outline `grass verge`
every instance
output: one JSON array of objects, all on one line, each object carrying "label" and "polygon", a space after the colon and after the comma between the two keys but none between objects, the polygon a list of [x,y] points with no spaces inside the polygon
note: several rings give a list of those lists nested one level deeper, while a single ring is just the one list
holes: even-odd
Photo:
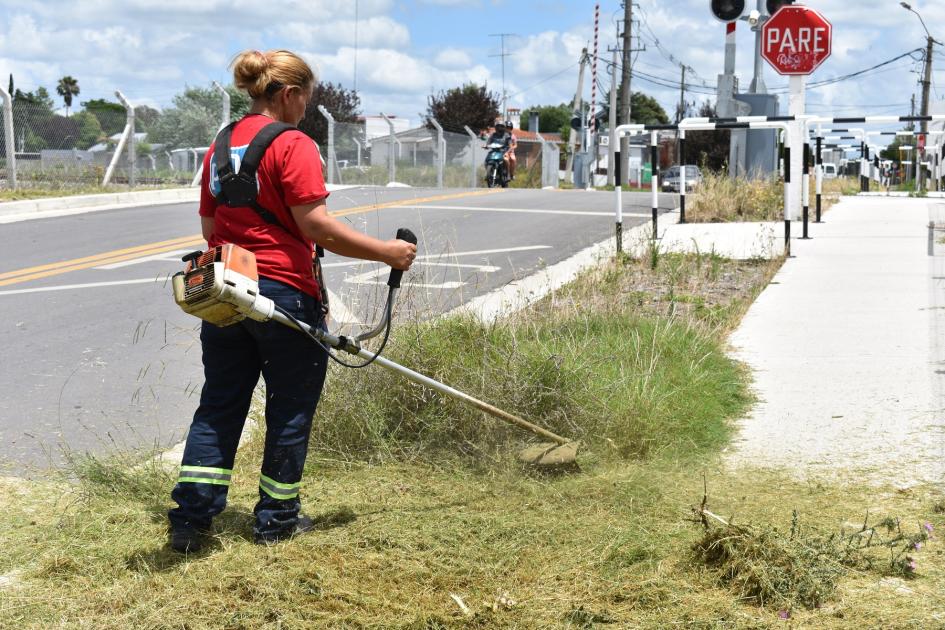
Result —
[{"label": "grass verge", "polygon": [[[101,459],[78,460],[68,483],[8,486],[0,517],[5,553],[0,558],[0,572],[17,578],[0,589],[0,627],[177,628],[414,628],[771,627],[786,618],[802,627],[935,627],[945,620],[940,594],[945,579],[938,541],[907,537],[945,527],[945,504],[933,488],[865,488],[854,483],[797,482],[777,471],[725,468],[717,455],[731,425],[749,402],[746,373],[722,354],[724,339],[777,265],[738,263],[707,255],[654,255],[642,260],[622,259],[589,273],[514,319],[490,326],[458,319],[401,328],[393,351],[397,356],[501,405],[581,436],[587,443],[579,474],[541,475],[521,470],[509,453],[524,437],[373,371],[335,373],[322,405],[304,482],[305,503],[323,529],[267,549],[250,544],[261,436],[254,435],[237,458],[229,507],[217,520],[209,548],[187,558],[167,550],[165,514],[174,473],[149,460],[139,467]],[[893,522],[906,533],[913,569],[904,574],[887,546],[859,548],[855,562],[841,562],[832,541],[862,534],[865,513],[870,524]],[[724,521],[703,522],[710,511]]]},{"label": "grass verge", "polygon": [[171,183],[161,186],[138,186],[133,189],[126,186],[117,185],[113,186],[85,185],[54,187],[21,187],[14,190],[0,189],[0,202],[71,196],[150,190],[169,188],[178,188],[188,184]]}]

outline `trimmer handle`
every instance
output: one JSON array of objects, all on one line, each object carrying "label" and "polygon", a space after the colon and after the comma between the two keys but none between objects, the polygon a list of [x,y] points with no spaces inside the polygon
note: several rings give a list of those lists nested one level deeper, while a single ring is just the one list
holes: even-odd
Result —
[{"label": "trimmer handle", "polygon": [[[396,234],[396,239],[402,240],[417,246],[418,240],[415,234],[409,228],[399,228]],[[400,284],[403,274],[403,270],[396,269],[392,269],[387,284],[391,288],[400,288]]]}]

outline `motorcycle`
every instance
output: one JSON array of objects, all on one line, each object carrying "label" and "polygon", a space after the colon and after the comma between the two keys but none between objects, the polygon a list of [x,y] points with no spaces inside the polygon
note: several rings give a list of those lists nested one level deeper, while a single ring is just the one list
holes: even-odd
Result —
[{"label": "motorcycle", "polygon": [[505,155],[509,149],[507,145],[499,142],[494,142],[489,144],[485,147],[488,151],[485,162],[486,172],[486,183],[489,188],[500,186],[507,189],[510,180]]}]

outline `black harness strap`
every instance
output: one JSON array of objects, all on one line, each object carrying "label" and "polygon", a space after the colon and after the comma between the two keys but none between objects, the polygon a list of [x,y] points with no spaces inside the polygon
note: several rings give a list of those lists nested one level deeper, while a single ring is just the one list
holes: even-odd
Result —
[{"label": "black harness strap", "polygon": [[[254,210],[266,223],[278,226],[290,235],[294,235],[278,218],[275,214],[257,202],[258,190],[256,175],[261,160],[267,149],[278,136],[285,132],[297,128],[286,123],[276,122],[269,123],[259,131],[249,144],[241,162],[239,172],[234,172],[230,150],[232,132],[238,122],[233,122],[221,130],[215,140],[213,161],[220,183],[220,193],[215,197],[219,203],[232,207],[248,207]],[[316,258],[314,262],[314,271],[322,296],[322,309],[327,315],[328,299],[320,264]],[[324,249],[316,243],[316,254],[318,259],[324,257]]]},{"label": "black harness strap", "polygon": [[288,231],[275,214],[258,203],[257,198],[258,192],[256,174],[263,155],[274,140],[283,133],[296,127],[285,123],[273,122],[262,128],[251,141],[241,161],[239,172],[235,173],[230,153],[232,131],[237,123],[232,123],[220,131],[215,142],[214,161],[219,179],[221,190],[217,197],[218,202],[233,207],[251,207],[267,223],[280,226]]}]

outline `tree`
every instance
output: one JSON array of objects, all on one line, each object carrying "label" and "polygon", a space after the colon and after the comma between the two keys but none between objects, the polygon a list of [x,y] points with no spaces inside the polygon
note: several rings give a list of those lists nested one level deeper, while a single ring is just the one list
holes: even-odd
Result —
[{"label": "tree", "polygon": [[668,124],[670,120],[667,114],[660,104],[652,97],[640,92],[633,92],[631,96],[631,122],[639,124]]},{"label": "tree", "polygon": [[142,131],[147,132],[160,116],[161,112],[158,110],[146,105],[141,105],[134,108],[135,113],[136,131]]},{"label": "tree", "polygon": [[18,89],[12,94],[14,126],[17,139],[17,147],[19,151],[34,152],[44,149],[49,145],[41,134],[54,114],[53,109],[54,103],[45,88],[40,87],[34,92],[24,92]]},{"label": "tree", "polygon": [[429,96],[428,103],[427,117],[437,120],[445,130],[458,133],[465,133],[464,127],[468,126],[477,134],[493,126],[499,114],[499,96],[487,90],[486,86],[479,86],[474,83],[467,83],[460,87],[453,88]]},{"label": "tree", "polygon": [[73,119],[58,115],[53,115],[44,121],[43,125],[35,130],[38,137],[42,139],[45,148],[59,150],[76,148],[80,138],[79,126]]},{"label": "tree", "polygon": [[527,109],[522,112],[522,118],[521,129],[528,131],[535,131],[530,128],[530,119],[533,113],[537,113],[539,117],[539,127],[538,131],[541,133],[558,133],[565,134],[570,128],[570,121],[573,115],[572,105],[565,103],[555,106],[533,106]]},{"label": "tree", "polygon": [[[173,106],[165,109],[155,116],[155,110],[136,108],[136,116],[140,110],[144,116],[143,127],[148,133],[149,142],[162,143],[170,148],[191,147],[206,147],[212,142],[221,125],[222,96],[216,88],[189,87],[173,98]],[[231,104],[231,118],[240,118],[249,109],[250,101],[248,96],[231,85],[225,88],[230,96]]]},{"label": "tree", "polygon": [[77,134],[78,138],[75,146],[80,149],[86,150],[99,142],[104,140],[105,136],[101,125],[97,117],[88,111],[80,111],[71,117],[77,128],[78,132]]},{"label": "tree", "polygon": [[[670,120],[666,112],[656,99],[642,92],[631,92],[631,123],[640,124],[668,124]],[[603,95],[603,101],[598,104],[600,108],[598,115],[605,124],[609,117],[610,90]]]},{"label": "tree", "polygon": [[[688,163],[703,166],[714,171],[720,171],[724,169],[729,157],[730,132],[722,130],[692,132],[686,135],[686,150]],[[698,117],[713,118],[717,116],[715,107],[705,100],[698,110]]]},{"label": "tree", "polygon": [[126,113],[125,109],[121,104],[101,99],[93,99],[82,103],[83,109],[96,117],[103,131],[104,135],[109,136],[113,135],[122,131],[125,125],[126,119]]},{"label": "tree", "polygon": [[66,117],[68,117],[74,96],[77,96],[80,92],[80,88],[76,79],[69,75],[66,75],[60,79],[56,89],[58,94],[62,97],[66,108]]},{"label": "tree", "polygon": [[[360,116],[360,99],[355,91],[344,88],[340,83],[336,84],[320,82],[314,87],[313,96],[299,125],[299,129],[315,140],[322,147],[327,146],[327,134],[328,122],[318,109],[319,105],[323,106],[332,116],[337,123],[357,123]],[[357,134],[359,132],[351,127],[336,128],[336,144],[340,144],[340,136]]]}]

